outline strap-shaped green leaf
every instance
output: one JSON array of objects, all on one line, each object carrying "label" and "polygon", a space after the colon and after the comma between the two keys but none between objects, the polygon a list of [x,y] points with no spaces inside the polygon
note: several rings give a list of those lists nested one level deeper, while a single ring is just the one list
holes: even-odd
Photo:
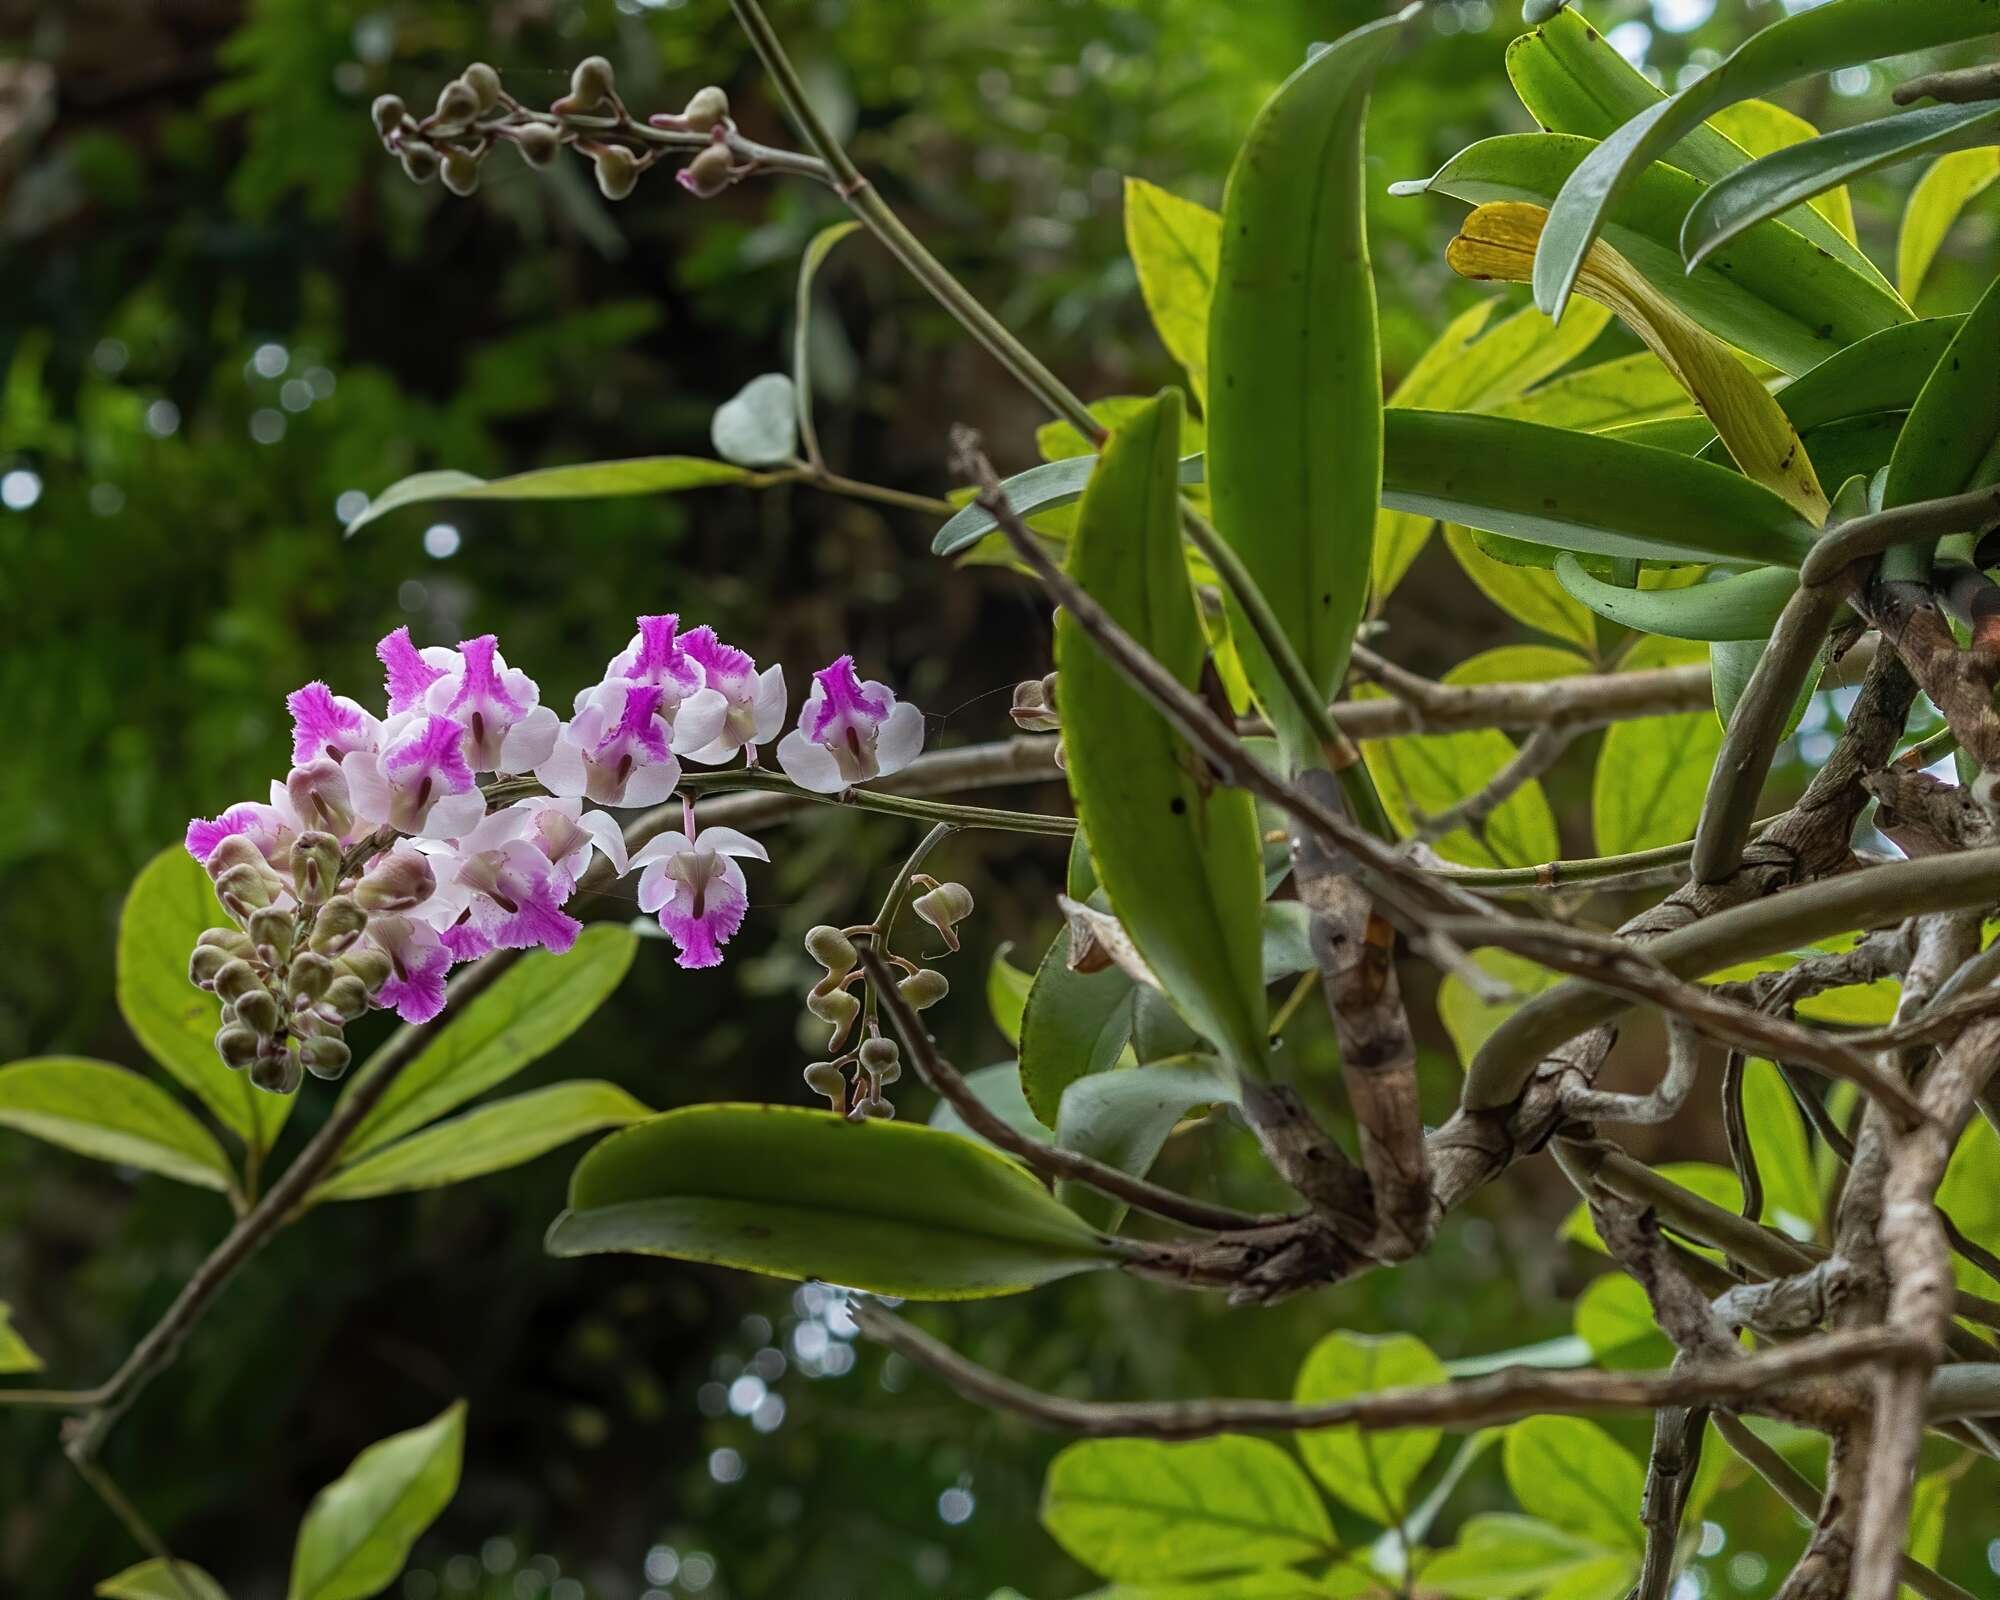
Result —
[{"label": "strap-shaped green leaf", "polygon": [[606,498],[671,492],[727,484],[759,484],[760,475],[728,462],[693,457],[661,456],[544,468],[489,480],[456,470],[429,471],[406,477],[375,496],[364,510],[345,525],[345,536],[351,536],[379,517],[408,505],[443,500],[532,500]]},{"label": "strap-shaped green leaf", "polygon": [[[1524,105],[1543,129],[1601,140],[1666,96],[1575,10],[1564,10],[1530,33],[1512,40],[1506,54],[1506,71]],[[1746,102],[1730,110],[1761,113],[1755,117],[1724,115],[1725,126],[1707,122],[1694,128],[1661,158],[1707,184],[1720,181],[1771,149],[1814,134],[1811,125],[1766,102]],[[1786,223],[1857,271],[1880,283],[1879,273],[1831,217],[1806,205],[1785,212]]]},{"label": "strap-shaped green leaf", "polygon": [[1909,196],[1898,237],[1897,285],[1904,298],[1913,304],[1945,239],[1967,205],[2000,178],[2000,149],[1986,148],[1957,152],[1940,158],[1923,174]]},{"label": "strap-shaped green leaf", "polygon": [[[1322,700],[1338,687],[1365,604],[1380,477],[1382,392],[1375,299],[1365,223],[1362,140],[1368,88],[1408,13],[1356,29],[1319,52],[1280,86],[1258,115],[1233,164],[1225,196],[1219,269],[1209,321],[1209,486],[1216,525],[1260,588]],[[1230,626],[1252,685],[1294,765],[1314,760],[1317,741],[1233,599]]]},{"label": "strap-shaped green leaf", "polygon": [[1056,1201],[1020,1165],[961,1135],[899,1122],[850,1123],[827,1112],[769,1105],[705,1104],[670,1112],[611,1135],[586,1154],[572,1176],[568,1207],[550,1228],[546,1247],[557,1257],[626,1252],[714,1263],[787,1279],[815,1278],[913,1299],[970,1299],[1005,1294],[1115,1263],[1126,1253]]},{"label": "strap-shaped green leaf", "polygon": [[[1056,1142],[1062,1146],[1142,1178],[1151,1167],[1174,1126],[1195,1107],[1236,1102],[1237,1082],[1212,1056],[1194,1055],[1096,1074],[1074,1081],[1063,1095],[1056,1123]],[[1079,1182],[1065,1181],[1058,1186],[1058,1195],[1091,1223],[1115,1231],[1125,1214],[1125,1204]]]},{"label": "strap-shaped green leaf", "polygon": [[99,1582],[93,1591],[99,1600],[230,1600],[221,1585],[204,1570],[186,1561],[154,1558],[137,1564]]},{"label": "strap-shaped green leaf", "polygon": [[220,1001],[190,983],[187,966],[197,937],[206,927],[229,924],[205,871],[180,846],[170,846],[151,859],[134,881],[120,916],[116,990],[120,1011],[143,1047],[169,1074],[198,1097],[224,1126],[261,1153],[271,1148],[297,1097],[264,1093],[252,1086],[246,1073],[233,1071],[220,1060],[213,1041],[220,1026]]},{"label": "strap-shaped green leaf", "polygon": [[1622,191],[1649,165],[1717,110],[1796,80],[1893,55],[1974,38],[2000,29],[2000,7],[1987,0],[1829,0],[1815,8],[1786,16],[1747,40],[1723,63],[1681,91],[1623,124],[1574,171],[1558,196],[1538,254],[1534,283],[1536,303],[1551,314],[1562,309],[1588,251]]},{"label": "strap-shaped green leaf", "polygon": [[604,1081],[583,1080],[556,1084],[481,1106],[393,1143],[342,1170],[308,1196],[310,1201],[354,1199],[449,1185],[517,1166],[586,1134],[629,1124],[651,1115],[651,1111],[620,1087]]},{"label": "strap-shaped green leaf", "polygon": [[1194,398],[1205,410],[1208,403],[1208,325],[1220,249],[1221,219],[1215,212],[1137,178],[1127,178],[1124,191],[1124,220],[1127,249],[1138,277],[1141,293],[1161,342],[1186,371]]},{"label": "strap-shaped green leaf", "polygon": [[[1802,374],[1853,341],[1910,319],[1909,311],[1881,279],[1857,271],[1782,221],[1772,220],[1744,234],[1712,260],[1689,272],[1680,257],[1683,220],[1705,191],[1699,179],[1662,164],[1637,175],[1606,212],[1602,235],[1659,293],[1711,333],[1789,373]],[[1435,190],[1476,205],[1512,200],[1549,208],[1602,147],[1568,134],[1524,134],[1484,139],[1457,153],[1427,182],[1394,185],[1394,193]]]},{"label": "strap-shaped green leaf", "polygon": [[1883,506],[1891,507],[1972,491],[2000,478],[2000,280],[1994,281],[1961,324],[1922,388],[1899,437],[1883,490]]},{"label": "strap-shaped green leaf", "polygon": [[384,1591],[402,1570],[412,1544],[448,1505],[458,1486],[463,1454],[465,1405],[458,1401],[425,1426],[386,1438],[360,1453],[344,1474],[316,1496],[299,1530],[287,1600],[365,1600]]},{"label": "strap-shaped green leaf", "polygon": [[1925,107],[1837,131],[1765,156],[1715,184],[1700,196],[1683,221],[1681,249],[1689,265],[1698,265],[1749,229],[1795,205],[1866,174],[1928,152],[1990,142],[1994,129],[2000,126],[2000,105],[1978,104]]},{"label": "strap-shaped green leaf", "polygon": [[628,927],[606,923],[586,928],[568,954],[535,951],[522,959],[486,992],[449,1018],[439,1033],[401,1074],[352,1134],[342,1153],[343,1168],[490,1089],[558,1046],[596,1011],[622,980],[635,954],[638,940]]},{"label": "strap-shaped green leaf", "polygon": [[[1262,877],[1254,806],[1247,793],[1220,787],[1186,743],[1065,610],[1058,618],[1056,641],[1070,787],[1099,878],[1116,914],[1180,1011],[1241,1070],[1262,1071],[1266,998],[1261,970]],[[1177,391],[1168,391],[1113,434],[1084,495],[1070,556],[1070,575],[1186,688],[1197,686],[1205,649],[1181,545],[1176,459],[1181,405]]]},{"label": "strap-shaped green leaf", "polygon": [[0,1127],[9,1127],[95,1159],[150,1171],[199,1187],[228,1191],[235,1178],[226,1155],[204,1126],[158,1085],[122,1068],[89,1059],[57,1057],[28,1060],[0,1069]]},{"label": "strap-shaped green leaf", "polygon": [[1020,1038],[1020,1083],[1028,1103],[1046,1126],[1055,1127],[1064,1093],[1077,1079],[1112,1068],[1129,1039],[1133,1024],[1134,981],[1114,965],[1086,974],[1069,968],[1070,938],[1066,929],[1056,935],[1038,967],[1023,1010]]},{"label": "strap-shaped green leaf", "polygon": [[1641,590],[1603,582],[1589,573],[1575,556],[1565,552],[1556,559],[1555,577],[1567,594],[1599,616],[1640,632],[1687,640],[1760,640],[1768,637],[1785,605],[1799,585],[1798,572],[1787,568],[1761,568],[1715,581],[1674,589]]}]

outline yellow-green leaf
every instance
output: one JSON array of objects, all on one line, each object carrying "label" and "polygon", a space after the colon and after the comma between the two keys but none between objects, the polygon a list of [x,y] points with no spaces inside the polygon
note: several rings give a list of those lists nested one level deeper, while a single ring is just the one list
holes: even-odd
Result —
[{"label": "yellow-green leaf", "polygon": [[[1820,132],[1810,121],[1772,102],[1754,98],[1723,109],[1710,118],[1707,125],[1721,132],[1753,159],[1817,138]],[[1850,195],[1844,186],[1815,195],[1807,204],[1852,244],[1858,241]]]},{"label": "yellow-green leaf", "polygon": [[[1398,1527],[1412,1511],[1414,1485],[1443,1437],[1441,1428],[1409,1428],[1367,1433],[1351,1427],[1301,1432],[1297,1442],[1309,1468],[1327,1490],[1346,1505],[1384,1527]],[[1297,1375],[1293,1397],[1298,1404],[1322,1404],[1387,1389],[1442,1384],[1448,1376],[1442,1361],[1419,1339],[1406,1333],[1371,1336],[1340,1331],[1327,1335],[1309,1352]]]},{"label": "yellow-green leaf", "polygon": [[1507,1482],[1523,1509],[1564,1529],[1610,1546],[1638,1548],[1643,1537],[1637,1517],[1645,1478],[1639,1463],[1600,1426],[1577,1417],[1538,1416],[1511,1426],[1502,1451]]},{"label": "yellow-green leaf", "polygon": [[1967,206],[2000,178],[2000,149],[1988,147],[1946,154],[1929,167],[1912,190],[1903,216],[1898,243],[1898,288],[1905,299],[1913,304],[1950,230]]},{"label": "yellow-green leaf", "polygon": [[1127,177],[1124,192],[1125,238],[1146,306],[1163,344],[1187,374],[1196,403],[1207,408],[1208,324],[1220,250],[1221,218],[1217,213],[1140,179]]},{"label": "yellow-green leaf", "polygon": [[1487,598],[1516,620],[1594,655],[1596,650],[1596,632],[1593,614],[1569,595],[1550,569],[1517,566],[1496,560],[1478,547],[1470,530],[1450,523],[1445,530],[1447,544],[1466,574]]},{"label": "yellow-green leaf", "polygon": [[1440,1017],[1462,1064],[1469,1064],[1480,1047],[1510,1014],[1528,997],[1560,981],[1560,975],[1539,964],[1505,951],[1489,949],[1476,952],[1472,958],[1477,966],[1509,985],[1516,993],[1515,999],[1489,1004],[1459,974],[1447,974],[1441,981],[1437,1005]]},{"label": "yellow-green leaf", "polygon": [[287,1600],[367,1600],[385,1590],[402,1570],[411,1547],[449,1503],[458,1485],[463,1454],[465,1405],[458,1401],[424,1427],[391,1436],[361,1452],[341,1477],[317,1494],[299,1530]]},{"label": "yellow-green leaf", "polygon": [[218,1057],[213,1041],[220,1024],[220,1002],[188,981],[188,962],[199,934],[208,927],[231,924],[215,896],[208,874],[179,846],[171,846],[154,856],[136,877],[121,912],[117,946],[117,995],[119,1008],[139,1042],[164,1069],[200,1099],[224,1126],[259,1152],[270,1150],[297,1097],[263,1093],[251,1084],[247,1074],[230,1070]]},{"label": "yellow-green leaf", "polygon": [[1776,1067],[1767,1060],[1752,1058],[1745,1062],[1743,1097],[1745,1121],[1765,1193],[1761,1219],[1797,1237],[1811,1238],[1822,1216],[1822,1202],[1801,1113]]},{"label": "yellow-green leaf", "polygon": [[183,1560],[168,1561],[156,1558],[142,1562],[98,1583],[94,1591],[99,1600],[228,1600],[227,1594],[216,1580],[201,1568]]},{"label": "yellow-green leaf", "polygon": [[652,1111],[616,1085],[594,1079],[560,1083],[484,1105],[383,1147],[342,1169],[308,1196],[311,1201],[366,1198],[391,1193],[449,1185],[520,1165],[587,1133],[624,1126],[649,1116]]},{"label": "yellow-green leaf", "polygon": [[203,1125],[155,1083],[122,1068],[85,1058],[37,1058],[0,1069],[0,1124],[95,1159],[154,1172],[200,1187],[227,1192],[235,1179],[227,1156]]},{"label": "yellow-green leaf", "polygon": [[764,477],[735,464],[704,458],[661,456],[543,468],[490,480],[455,470],[430,471],[406,477],[379,493],[344,529],[348,537],[380,517],[408,505],[444,500],[563,500],[662,494],[718,485],[763,483]]},{"label": "yellow-green leaf", "polygon": [[0,1376],[42,1371],[44,1363],[11,1324],[11,1309],[5,1302],[0,1302]]}]

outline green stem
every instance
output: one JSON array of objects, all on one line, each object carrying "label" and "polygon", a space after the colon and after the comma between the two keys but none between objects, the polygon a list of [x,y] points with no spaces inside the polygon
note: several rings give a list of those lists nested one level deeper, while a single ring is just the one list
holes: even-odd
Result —
[{"label": "green stem", "polygon": [[[1515,890],[1546,892],[1587,885],[1600,886],[1631,876],[1638,877],[1685,866],[1694,849],[1693,840],[1637,852],[1603,857],[1552,861],[1536,866],[1498,869],[1434,868],[1437,876],[1479,893]],[[1751,824],[1752,834],[1781,819],[1777,814]]]},{"label": "green stem", "polygon": [[959,509],[949,501],[931,496],[916,494],[848,478],[821,467],[813,468],[809,465],[806,474],[800,481],[830,493],[920,512],[930,515],[949,516]]},{"label": "green stem", "polygon": [[[870,944],[885,955],[891,954],[890,941],[895,923],[907,898],[912,876],[919,871],[932,852],[958,830],[954,824],[941,822],[930,829],[914,848],[892,881],[876,917]],[[871,1037],[876,1030],[877,986],[871,981],[867,986],[864,1014],[864,1029]]]},{"label": "green stem", "polygon": [[862,810],[965,828],[976,828],[1070,838],[1077,830],[1075,818],[965,805],[857,789],[828,794],[805,790],[784,777],[756,769],[734,769],[682,774],[678,790],[694,796],[745,791],[779,794],[797,800]]}]

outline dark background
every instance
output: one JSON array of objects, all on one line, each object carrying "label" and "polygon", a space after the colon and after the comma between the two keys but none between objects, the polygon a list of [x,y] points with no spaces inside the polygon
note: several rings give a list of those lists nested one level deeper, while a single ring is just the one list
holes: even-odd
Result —
[{"label": "dark background", "polygon": [[[492,61],[522,98],[546,104],[584,53],[607,54],[635,106],[671,110],[704,81],[725,84],[750,135],[786,138],[721,2],[317,0],[0,1],[0,471],[32,471],[40,494],[0,523],[0,1059],[66,1052],[142,1064],[112,1002],[111,944],[123,886],[152,852],[283,769],[284,692],[315,675],[369,698],[374,639],[401,622],[426,642],[492,629],[560,706],[625,641],[634,611],[676,609],[801,674],[846,648],[927,709],[933,746],[1002,736],[1012,681],[1047,670],[1047,607],[1015,576],[933,562],[928,521],[797,490],[542,506],[460,504],[401,512],[343,543],[335,501],[433,466],[490,474],[598,457],[706,451],[709,413],[751,375],[785,365],[798,250],[838,209],[825,193],[769,180],[699,204],[656,175],[621,207],[602,203],[579,162],[536,176],[503,152],[470,202],[410,185],[376,147],[365,108],[386,89],[422,108],[468,59]],[[662,1263],[547,1261],[538,1246],[575,1151],[454,1190],[327,1208],[269,1249],[119,1431],[107,1460],[174,1544],[249,1600],[280,1594],[293,1531],[309,1497],[367,1443],[470,1398],[465,1482],[398,1594],[624,1600],[653,1591],[738,1596],[1073,1595],[1089,1583],[1033,1523],[1048,1438],[980,1414],[867,1348],[843,1373],[839,1315],[779,1284]],[[941,256],[1087,396],[1144,391],[1176,376],[1150,333],[1122,247],[1119,179],[1136,173],[1211,205],[1248,117],[1306,48],[1386,9],[1363,0],[774,0],[773,15],[863,164]],[[1029,1381],[1102,1396],[1285,1392],[1303,1350],[1328,1327],[1415,1330],[1449,1358],[1559,1335],[1593,1262],[1549,1237],[1567,1197],[1534,1165],[1474,1207],[1421,1262],[1265,1314],[1100,1279],[938,1316],[962,1348]],[[720,974],[682,974],[653,943],[613,1002],[519,1083],[608,1076],[655,1106],[747,1097],[802,1102],[803,928],[866,915],[914,833],[894,820],[821,812],[774,833],[751,917]],[[60,1384],[96,1382],[153,1320],[227,1222],[216,1198],[87,1162],[0,1134],[0,1293]],[[949,421],[982,426],[1005,470],[1030,464],[1036,412],[869,240],[850,240],[826,267],[820,333],[821,431],[831,462],[853,477],[937,495]],[[1487,133],[1528,127],[1499,68],[1516,5],[1438,3],[1421,49],[1384,76],[1369,139],[1378,191]],[[138,1555],[61,1462],[50,1417],[0,1409],[0,1594],[70,1599]],[[1006,940],[1030,963],[1052,929],[1060,850],[990,834],[955,843],[943,861],[981,900],[937,1027],[964,1066],[1006,1056],[979,997],[985,961]],[[1381,197],[1373,224],[1388,371],[1398,375],[1475,291],[1442,266],[1456,204]],[[1387,649],[1428,672],[1516,635],[1434,544],[1395,598]],[[1956,235],[1923,309],[1957,309],[1994,241],[1992,197]],[[1666,76],[1779,10],[1723,0],[1711,22],[1650,41]],[[1167,1178],[1255,1185],[1241,1144],[1224,1135],[1176,1142]],[[1798,1535],[1755,1489],[1730,1498],[1733,1534],[1780,1561]],[[1587,850],[1588,751],[1550,780],[1571,851]],[[1415,975],[1430,1110],[1451,1105],[1457,1072]],[[1865,241],[1883,259],[1907,172],[1859,190]],[[1721,1136],[1704,1113],[1670,1129],[1650,1153],[1716,1157]],[[768,1432],[719,1398],[748,1371],[783,1403]],[[1819,87],[1796,107],[1831,122],[1880,105],[1881,84],[1852,102]],[[323,1119],[330,1097],[308,1087],[290,1147]],[[1331,1046],[1309,1031],[1299,1072],[1323,1081]],[[424,552],[433,522],[462,536],[448,559]],[[1458,1505],[1504,1505],[1498,1485],[1476,1478]],[[1605,27],[1649,12],[1614,0],[1590,12]],[[947,1523],[939,1495],[964,1489],[973,1515]]]}]

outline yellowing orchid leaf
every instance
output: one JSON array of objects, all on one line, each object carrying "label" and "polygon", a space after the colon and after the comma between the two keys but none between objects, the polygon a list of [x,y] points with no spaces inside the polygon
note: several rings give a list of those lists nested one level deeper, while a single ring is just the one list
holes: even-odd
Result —
[{"label": "yellowing orchid leaf", "polygon": [[[1708,333],[1660,295],[1630,263],[1602,240],[1592,246],[1577,280],[1577,291],[1608,308],[1658,357],[1700,407],[1745,475],[1780,495],[1814,525],[1824,524],[1829,503],[1797,432],[1778,403],[1726,344]],[[1535,255],[1548,214],[1542,207],[1503,201],[1474,209],[1447,250],[1447,264],[1466,278],[1524,283],[1531,281]]]}]

